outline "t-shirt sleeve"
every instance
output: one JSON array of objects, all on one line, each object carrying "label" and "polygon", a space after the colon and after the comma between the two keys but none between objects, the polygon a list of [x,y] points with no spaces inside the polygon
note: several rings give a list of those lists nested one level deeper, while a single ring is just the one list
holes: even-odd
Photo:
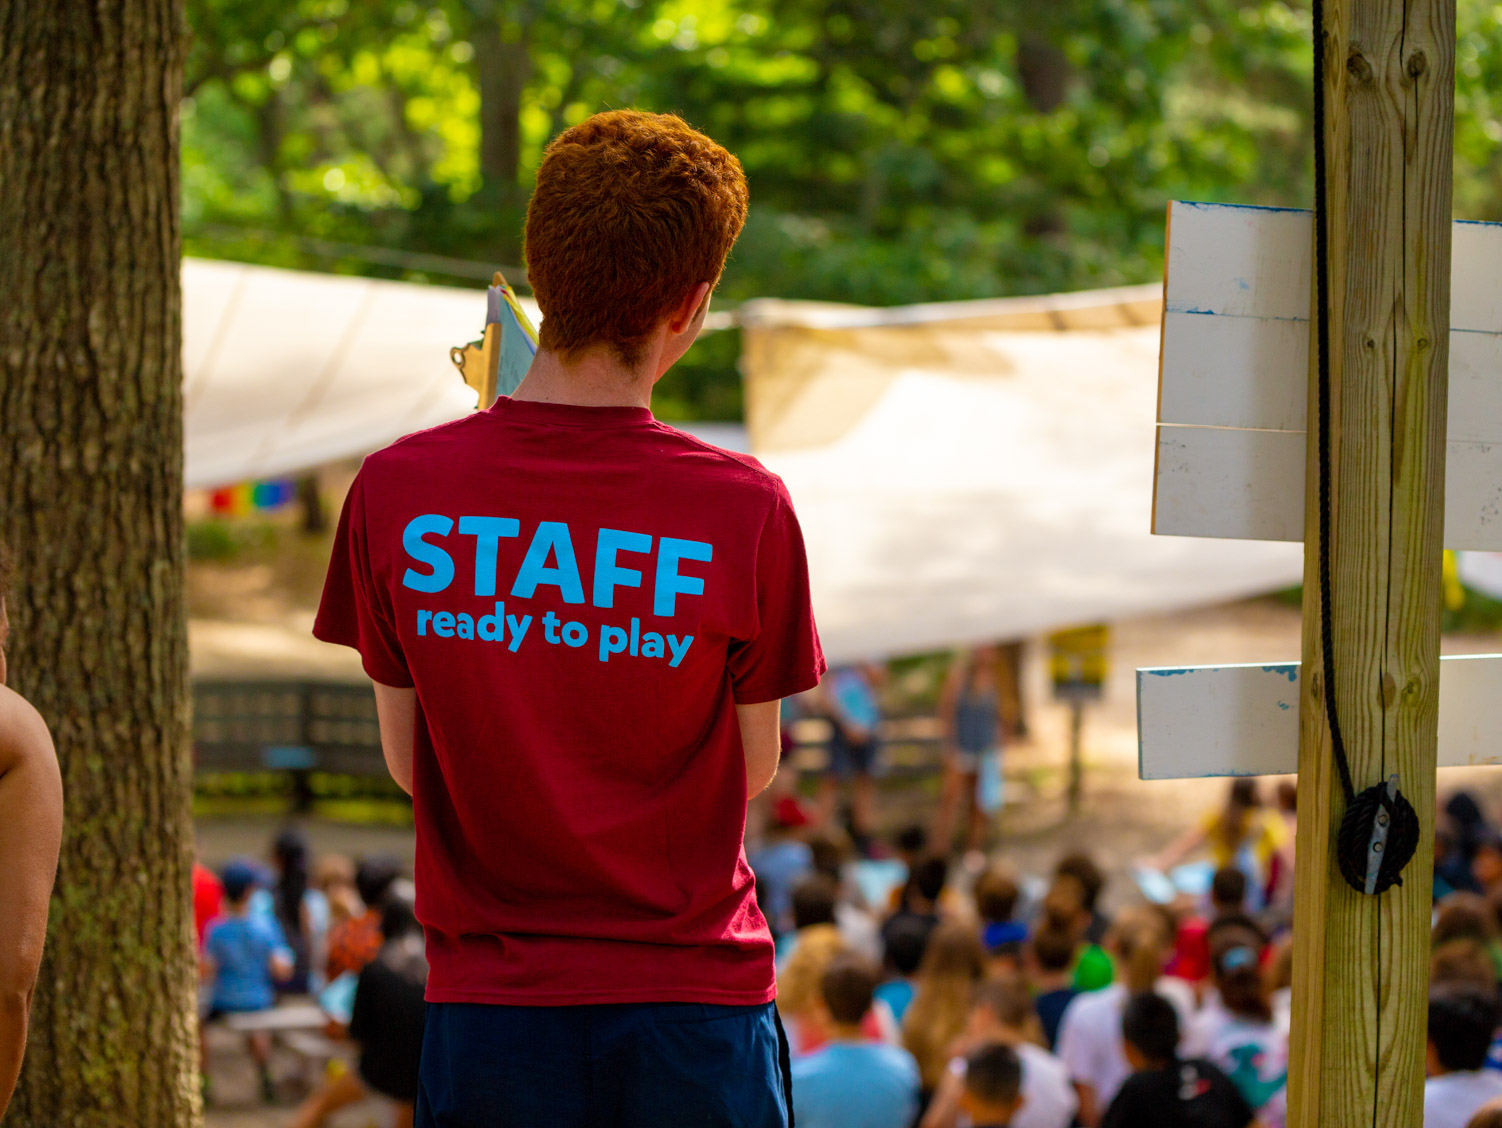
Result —
[{"label": "t-shirt sleeve", "polygon": [[224,961],[224,930],[215,919],[206,929],[203,947],[205,955],[217,965],[221,965]]},{"label": "t-shirt sleeve", "polygon": [[274,918],[259,918],[255,924],[267,957],[279,955],[289,960],[294,959],[294,954],[286,938],[285,933],[279,921]]},{"label": "t-shirt sleeve", "polygon": [[728,660],[736,704],[752,704],[783,699],[815,687],[826,668],[812,609],[807,561],[802,532],[785,489],[779,480],[774,503],[761,532],[755,567],[756,609],[753,637],[732,643]]},{"label": "t-shirt sleeve", "polygon": [[351,487],[343,507],[313,633],[319,640],[355,648],[360,654],[365,672],[377,683],[393,687],[410,687],[414,684],[396,631],[390,595],[376,580],[372,566],[367,533],[365,490],[362,471]]},{"label": "t-shirt sleeve", "polygon": [[1058,1033],[1057,1055],[1066,1068],[1072,1081],[1085,1084],[1095,1084],[1094,1056],[1087,1023],[1082,1020],[1076,998],[1063,1012]]}]

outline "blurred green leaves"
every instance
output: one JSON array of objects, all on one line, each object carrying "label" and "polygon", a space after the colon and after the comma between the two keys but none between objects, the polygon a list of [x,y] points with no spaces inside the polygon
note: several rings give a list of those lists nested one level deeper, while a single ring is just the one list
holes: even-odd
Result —
[{"label": "blurred green leaves", "polygon": [[[311,256],[297,236],[513,265],[528,187],[548,138],[595,110],[625,106],[679,113],[738,152],[752,184],[753,214],[724,278],[719,307],[763,295],[885,304],[1050,291],[1153,280],[1161,270],[1164,206],[1172,197],[1306,206],[1310,196],[1309,7],[1280,0],[791,0],[433,0],[426,3],[340,0],[188,0],[194,35],[183,116],[184,213],[189,253],[455,283],[454,277],[372,264],[358,256]],[[1456,211],[1469,219],[1502,217],[1502,3],[1459,0]],[[740,411],[734,335],[698,345],[659,397],[662,414],[726,419]]]}]

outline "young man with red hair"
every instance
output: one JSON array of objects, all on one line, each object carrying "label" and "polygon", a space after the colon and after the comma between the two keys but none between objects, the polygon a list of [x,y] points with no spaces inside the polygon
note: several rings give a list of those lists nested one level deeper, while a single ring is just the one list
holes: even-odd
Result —
[{"label": "young man with red hair", "polygon": [[693,342],[747,209],[746,181],[734,156],[675,117],[622,111],[597,115],[560,135],[546,151],[525,225],[529,280],[544,315],[536,360],[515,394],[466,419],[408,437],[367,459],[346,501],[315,634],[359,649],[375,688],[387,765],[415,800],[418,905],[431,967],[417,1125],[435,1128],[788,1124],[787,1045],[776,1022],[772,943],[743,850],[746,799],[768,785],[779,759],[778,701],[815,685],[825,669],[811,613],[802,536],[783,484],[752,459],[718,450],[653,420],[652,387]]}]

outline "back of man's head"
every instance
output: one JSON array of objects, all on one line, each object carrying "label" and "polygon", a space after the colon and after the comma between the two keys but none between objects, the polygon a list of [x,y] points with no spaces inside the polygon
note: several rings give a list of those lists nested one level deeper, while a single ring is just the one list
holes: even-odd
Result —
[{"label": "back of man's head", "polygon": [[885,931],[884,944],[884,959],[887,967],[896,975],[907,977],[915,975],[922,961],[933,926],[932,921],[909,916],[902,916],[893,919]]},{"label": "back of man's head", "polygon": [[805,877],[794,886],[791,895],[792,908],[795,928],[800,929],[817,925],[835,923],[835,912],[838,892],[834,883],[825,875],[816,873]]},{"label": "back of man's head", "polygon": [[1006,864],[996,863],[983,872],[977,880],[974,888],[975,908],[984,922],[1003,922],[1012,920],[1020,895],[1020,886],[1015,871]]},{"label": "back of man's head", "polygon": [[855,955],[843,955],[835,958],[824,972],[821,981],[821,995],[832,1020],[843,1026],[858,1026],[871,1008],[879,977],[866,960]]},{"label": "back of man's head", "polygon": [[411,935],[421,935],[422,927],[415,914],[415,906],[412,897],[404,890],[400,892],[393,890],[384,898],[381,908],[381,920],[380,927],[383,940],[390,942]]},{"label": "back of man's head", "polygon": [[974,990],[972,1000],[974,1006],[988,1011],[1000,1025],[1019,1032],[1026,1032],[1034,1012],[1031,996],[1021,978],[1015,974],[1001,974],[989,978],[978,984]]},{"label": "back of man's head", "polygon": [[1123,1039],[1150,1065],[1161,1066],[1171,1061],[1176,1057],[1179,1040],[1179,1024],[1177,1012],[1168,1000],[1152,991],[1132,996],[1123,1011],[1122,1026]]},{"label": "back of man's head", "polygon": [[1210,897],[1213,904],[1219,913],[1238,913],[1244,911],[1247,895],[1248,883],[1246,875],[1242,870],[1231,866],[1219,868],[1213,875]]},{"label": "back of man's head", "polygon": [[1034,933],[1030,941],[1030,949],[1039,970],[1052,973],[1066,972],[1072,965],[1078,945],[1074,934],[1066,929],[1046,924]]},{"label": "back of man's head", "polygon": [[362,901],[368,909],[379,909],[384,898],[393,883],[400,875],[399,867],[393,859],[376,856],[361,859],[357,867],[355,881],[357,890]]},{"label": "back of man's head", "polygon": [[258,884],[259,876],[254,866],[248,860],[236,859],[225,865],[220,874],[224,898],[230,905],[237,906],[243,904]]},{"label": "back of man's head", "polygon": [[940,854],[931,854],[918,861],[913,868],[912,877],[913,888],[921,897],[930,902],[937,902],[948,880],[948,860]]},{"label": "back of man's head", "polygon": [[606,346],[628,367],[640,363],[642,345],[658,324],[701,283],[716,284],[747,215],[748,195],[744,172],[734,155],[675,116],[619,110],[596,114],[559,135],[545,151],[526,219],[525,246],[529,282],[544,316],[539,335],[541,346],[569,357],[595,346]]},{"label": "back of man's head", "polygon": [[1003,1108],[1016,1103],[1021,1092],[1022,1070],[1020,1059],[1014,1048],[1004,1043],[994,1042],[985,1044],[970,1053],[966,1060],[965,1089],[975,1099],[987,1106]]},{"label": "back of man's head", "polygon": [[902,829],[896,837],[896,844],[898,851],[910,857],[915,857],[923,853],[927,846],[928,838],[927,833],[921,825],[911,824]]},{"label": "back of man's head", "polygon": [[1105,877],[1099,867],[1089,855],[1083,852],[1068,853],[1058,861],[1055,871],[1057,875],[1070,877],[1078,882],[1083,902],[1083,907],[1088,911],[1093,912],[1105,885]]},{"label": "back of man's head", "polygon": [[1430,990],[1428,1010],[1428,1041],[1437,1062],[1446,1072],[1478,1071],[1484,1066],[1499,1020],[1496,992],[1471,983],[1454,982],[1437,985]]}]

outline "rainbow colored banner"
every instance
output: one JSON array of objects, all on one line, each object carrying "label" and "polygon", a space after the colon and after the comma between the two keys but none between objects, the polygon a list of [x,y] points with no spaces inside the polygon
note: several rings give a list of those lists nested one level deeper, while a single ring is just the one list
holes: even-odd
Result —
[{"label": "rainbow colored banner", "polygon": [[274,510],[291,503],[296,498],[296,485],[290,478],[240,483],[213,491],[210,498],[210,508],[215,515],[229,517],[242,517],[252,513]]}]

